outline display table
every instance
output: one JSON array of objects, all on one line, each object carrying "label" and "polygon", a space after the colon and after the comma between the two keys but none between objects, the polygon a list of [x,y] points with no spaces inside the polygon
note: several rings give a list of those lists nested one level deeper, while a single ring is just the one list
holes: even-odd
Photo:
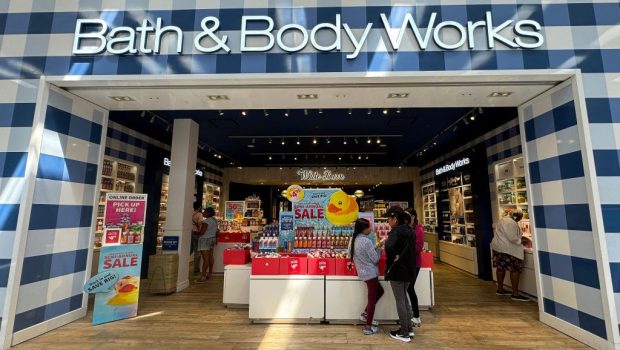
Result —
[{"label": "display table", "polygon": [[[524,257],[523,268],[521,275],[520,274],[519,287],[520,291],[530,296],[537,297],[537,291],[535,270],[533,253],[529,251],[525,251]],[[504,280],[504,284],[508,290],[511,290],[511,284],[509,272],[507,272]],[[496,269],[493,267],[493,280],[497,281],[496,273]]]},{"label": "display table", "polygon": [[[326,283],[326,319],[329,321],[357,321],[361,312],[363,311],[367,303],[367,293],[366,284],[359,280],[357,276],[327,276]],[[430,268],[422,268],[415,285],[419,305],[420,309],[428,309],[434,307],[434,294],[433,273]],[[376,307],[375,320],[382,322],[399,320],[396,308],[395,301],[389,282],[380,277],[380,282],[385,292],[384,296],[380,299]]]},{"label": "display table", "polygon": [[226,265],[224,272],[223,303],[228,307],[243,307],[247,308],[249,304],[250,278],[251,270],[251,264],[245,265]]},{"label": "display table", "polygon": [[478,275],[477,251],[475,247],[468,246],[445,241],[439,241],[439,249],[440,253],[439,256],[441,261],[462,270],[474,275]]},{"label": "display table", "polygon": [[[363,310],[367,301],[367,292],[365,283],[359,280],[357,276],[351,276],[279,275],[250,275],[249,318],[255,322],[319,322],[323,320],[333,322],[358,322],[359,315]],[[422,268],[416,282],[416,290],[421,309],[428,309],[434,306],[434,284],[433,273],[430,268]],[[393,293],[389,284],[384,278],[380,276],[380,282],[385,291],[384,297],[378,302],[375,319],[379,321],[392,322],[398,319]]]},{"label": "display table", "polygon": [[251,275],[250,280],[249,311],[249,318],[254,322],[261,322],[279,320],[311,322],[320,322],[324,314],[324,276],[300,275]]}]

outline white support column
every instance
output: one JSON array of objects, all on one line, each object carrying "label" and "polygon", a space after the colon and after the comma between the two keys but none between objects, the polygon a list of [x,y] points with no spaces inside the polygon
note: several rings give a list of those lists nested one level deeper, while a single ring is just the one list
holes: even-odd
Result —
[{"label": "white support column", "polygon": [[174,122],[171,152],[171,163],[169,181],[168,206],[164,230],[166,236],[179,236],[179,245],[178,249],[179,261],[177,283],[177,292],[189,287],[189,266],[191,235],[192,224],[191,217],[193,210],[193,204],[195,181],[195,170],[197,159],[197,150],[199,129],[197,123],[190,119],[176,119]]}]

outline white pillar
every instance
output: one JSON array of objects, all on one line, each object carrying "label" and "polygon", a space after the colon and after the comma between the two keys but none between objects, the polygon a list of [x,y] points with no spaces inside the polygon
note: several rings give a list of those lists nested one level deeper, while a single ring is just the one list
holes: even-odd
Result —
[{"label": "white pillar", "polygon": [[169,187],[166,223],[164,228],[166,236],[179,236],[179,245],[178,249],[179,261],[177,283],[177,292],[189,287],[189,265],[192,223],[191,218],[193,211],[193,204],[195,181],[195,170],[197,159],[197,150],[199,129],[197,123],[190,119],[176,119],[174,122],[171,152],[171,163],[169,181]]}]

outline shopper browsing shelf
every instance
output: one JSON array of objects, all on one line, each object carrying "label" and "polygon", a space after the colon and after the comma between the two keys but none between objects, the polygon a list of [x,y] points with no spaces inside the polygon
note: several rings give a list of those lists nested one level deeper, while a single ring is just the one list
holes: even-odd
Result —
[{"label": "shopper browsing shelf", "polygon": [[374,247],[369,235],[371,233],[369,220],[363,219],[359,219],[355,221],[354,233],[349,249],[351,259],[354,261],[357,271],[359,279],[366,283],[368,295],[367,300],[367,305],[364,311],[359,318],[367,323],[364,329],[364,335],[371,335],[378,332],[378,322],[374,321],[374,316],[376,304],[385,292],[378,280],[379,272],[377,264],[380,258],[381,249]]},{"label": "shopper browsing shelf", "polygon": [[211,208],[207,208],[205,211],[205,218],[202,224],[202,236],[200,236],[198,243],[198,249],[202,256],[202,275],[198,282],[203,283],[207,281],[212,275],[214,263],[214,248],[217,243],[217,239],[218,225],[217,220],[215,217],[215,211]]},{"label": "shopper browsing shelf", "polygon": [[423,226],[418,222],[417,213],[414,208],[408,208],[406,211],[406,219],[413,232],[415,239],[415,245],[413,251],[415,255],[415,266],[413,278],[408,288],[408,293],[412,308],[413,316],[412,320],[411,320],[414,327],[420,327],[421,323],[418,300],[415,288],[415,284],[421,268],[421,254],[424,248],[424,233]]},{"label": "shopper browsing shelf", "polygon": [[[491,243],[493,259],[493,266],[496,267],[497,283],[496,295],[511,295],[513,301],[527,301],[530,299],[520,295],[519,288],[519,284],[520,274],[523,268],[524,250],[522,243],[522,234],[518,223],[523,217],[522,210],[518,209],[513,211],[507,211],[497,224],[494,237]],[[504,289],[504,282],[506,271],[510,271],[510,277],[512,289],[512,293]]]},{"label": "shopper browsing shelf", "polygon": [[386,214],[391,230],[385,243],[387,269],[385,274],[386,280],[389,280],[396,302],[396,307],[400,322],[400,330],[395,330],[390,332],[390,336],[394,339],[409,343],[414,335],[411,322],[413,315],[407,292],[409,285],[413,279],[415,267],[415,259],[414,250],[415,242],[411,229],[406,223],[404,210],[399,207],[392,207],[387,210]]},{"label": "shopper browsing shelf", "polygon": [[193,206],[194,210],[192,217],[192,227],[190,252],[194,257],[194,272],[195,274],[200,272],[200,254],[198,251],[198,242],[200,234],[202,227],[203,216],[202,211],[201,204],[196,202]]}]

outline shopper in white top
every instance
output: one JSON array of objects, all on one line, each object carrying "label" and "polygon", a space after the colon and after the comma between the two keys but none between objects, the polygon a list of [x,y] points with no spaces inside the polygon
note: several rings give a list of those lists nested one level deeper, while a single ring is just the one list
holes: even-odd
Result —
[{"label": "shopper in white top", "polygon": [[[527,301],[530,299],[520,295],[518,286],[521,272],[523,267],[524,251],[522,244],[522,233],[518,223],[523,217],[523,212],[518,209],[507,213],[499,221],[496,225],[495,234],[491,243],[491,247],[493,252],[493,266],[496,267],[497,281],[497,295],[512,295],[512,300],[519,301]],[[510,276],[512,289],[512,293],[503,288],[506,271],[510,271]]]}]

